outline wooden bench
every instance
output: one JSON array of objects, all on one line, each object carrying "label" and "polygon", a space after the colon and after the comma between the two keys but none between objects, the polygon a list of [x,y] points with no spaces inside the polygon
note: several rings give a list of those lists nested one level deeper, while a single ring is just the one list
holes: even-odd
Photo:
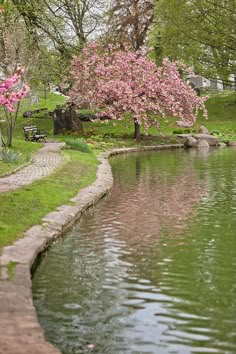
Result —
[{"label": "wooden bench", "polygon": [[46,139],[45,139],[47,135],[45,131],[41,130],[39,130],[36,126],[32,125],[33,126],[24,126],[23,129],[26,142],[27,141],[37,142],[41,139],[45,141],[43,142],[46,142]]}]

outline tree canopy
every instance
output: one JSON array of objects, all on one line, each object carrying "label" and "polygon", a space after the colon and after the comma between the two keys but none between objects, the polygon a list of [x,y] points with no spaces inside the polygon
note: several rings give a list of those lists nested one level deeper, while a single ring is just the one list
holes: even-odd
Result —
[{"label": "tree canopy", "polygon": [[25,21],[27,27],[38,39],[42,34],[46,36],[47,41],[64,55],[69,51],[73,49],[82,48],[89,38],[94,32],[99,30],[106,2],[103,0],[7,0],[11,1]]},{"label": "tree canopy", "polygon": [[119,44],[124,47],[125,44],[128,45],[135,50],[137,50],[143,46],[145,42],[147,35],[149,29],[152,23],[153,19],[153,0],[111,0],[110,8],[108,12],[108,28],[106,32],[109,40]]},{"label": "tree canopy", "polygon": [[235,73],[236,65],[236,0],[157,0],[155,10],[155,24],[151,36],[151,40],[158,53],[174,60],[180,59],[187,64],[193,66],[196,73],[202,73],[210,77],[214,78],[218,77],[224,81],[228,82],[230,74]]},{"label": "tree canopy", "polygon": [[182,78],[180,72],[188,72],[187,68],[183,65],[179,66],[175,63],[164,60],[162,66],[157,68],[154,62],[148,58],[147,53],[142,51],[131,51],[126,48],[122,50],[111,45],[105,48],[101,48],[98,43],[92,43],[83,49],[81,55],[74,57],[70,72],[70,77],[73,83],[72,89],[69,93],[70,99],[79,106],[87,101],[93,108],[97,108],[105,114],[108,118],[121,120],[125,118],[129,121],[134,121],[135,125],[135,137],[139,138],[140,130],[138,129],[143,123],[145,130],[152,126],[159,127],[158,118],[169,116],[177,117],[184,121],[195,122],[199,108],[203,110],[205,115],[207,114],[204,104],[205,98],[198,97],[195,92]]}]

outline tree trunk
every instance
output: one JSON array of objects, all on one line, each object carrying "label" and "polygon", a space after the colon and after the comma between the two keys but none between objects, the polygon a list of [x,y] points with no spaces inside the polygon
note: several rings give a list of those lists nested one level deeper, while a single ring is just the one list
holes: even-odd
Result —
[{"label": "tree trunk", "polygon": [[44,98],[46,101],[47,97],[47,88],[45,84],[44,86]]},{"label": "tree trunk", "polygon": [[140,140],[141,136],[140,125],[135,121],[137,120],[134,120],[134,124],[135,128],[134,137],[136,140]]},{"label": "tree trunk", "polygon": [[11,127],[8,132],[7,146],[10,147],[12,147],[13,136],[13,132]]},{"label": "tree trunk", "polygon": [[1,127],[0,128],[0,151],[2,147],[2,140]]}]

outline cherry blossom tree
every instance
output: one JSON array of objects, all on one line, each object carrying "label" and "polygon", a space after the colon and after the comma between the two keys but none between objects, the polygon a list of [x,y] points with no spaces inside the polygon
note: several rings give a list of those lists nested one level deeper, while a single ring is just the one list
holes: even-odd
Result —
[{"label": "cherry blossom tree", "polygon": [[6,145],[11,147],[12,143],[13,135],[16,124],[18,113],[20,103],[21,99],[25,97],[29,90],[28,86],[22,84],[22,76],[24,72],[23,68],[18,68],[15,73],[10,77],[4,80],[0,80],[0,106],[2,106],[4,110],[6,119],[7,127],[7,141]]},{"label": "cherry blossom tree", "polygon": [[189,73],[189,70],[183,65],[172,62],[165,59],[161,67],[157,67],[153,61],[147,57],[147,53],[143,51],[132,52],[127,49],[122,51],[110,45],[104,50],[100,48],[98,43],[92,43],[83,50],[81,55],[74,58],[71,67],[70,74],[70,78],[73,82],[72,88],[69,94],[70,98],[75,104],[79,106],[85,102],[89,102],[91,107],[99,108],[108,118],[121,120],[125,118],[129,121],[133,120],[135,125],[135,139],[140,138],[140,126],[143,125],[146,131],[151,126],[155,126],[159,129],[159,118],[173,116],[185,122],[195,122],[199,110],[203,110],[204,116],[207,117],[207,112],[204,104],[205,98],[198,97],[195,92],[182,78],[184,72]]}]

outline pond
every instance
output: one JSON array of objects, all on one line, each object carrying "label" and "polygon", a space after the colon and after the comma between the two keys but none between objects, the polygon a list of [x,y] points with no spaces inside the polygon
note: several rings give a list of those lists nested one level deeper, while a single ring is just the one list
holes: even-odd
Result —
[{"label": "pond", "polygon": [[216,149],[161,151],[124,155],[110,159],[114,177],[113,192],[94,208],[89,210],[66,236],[55,244],[42,258],[33,278],[33,296],[39,319],[48,341],[52,342],[65,354],[89,353],[110,354],[221,353],[236,353],[236,149],[232,148]]}]

